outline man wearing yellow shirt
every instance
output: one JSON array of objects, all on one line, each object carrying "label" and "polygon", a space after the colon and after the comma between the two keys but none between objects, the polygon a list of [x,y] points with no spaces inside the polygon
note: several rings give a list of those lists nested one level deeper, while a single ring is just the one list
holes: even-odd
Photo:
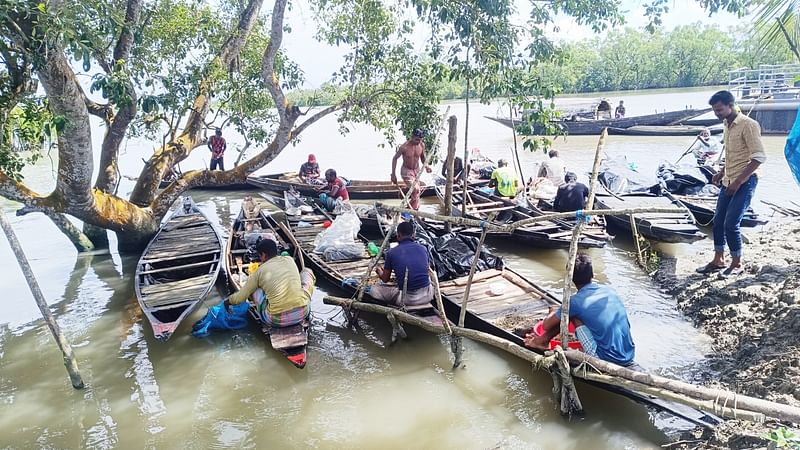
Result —
[{"label": "man wearing yellow shirt", "polygon": [[227,298],[224,303],[226,309],[232,304],[238,304],[245,301],[255,293],[258,311],[264,325],[281,328],[299,324],[308,318],[310,311],[309,302],[314,289],[315,278],[312,271],[306,268],[299,272],[293,259],[288,256],[278,256],[278,250],[276,242],[270,239],[264,239],[258,243],[256,247],[261,263],[255,273],[251,273],[249,278],[239,291]]},{"label": "man wearing yellow shirt", "polygon": [[[715,114],[724,124],[724,141],[725,165],[712,179],[713,183],[721,186],[713,222],[714,247],[715,253],[713,260],[705,266],[696,270],[700,273],[709,273],[724,269],[722,276],[734,276],[742,273],[742,241],[740,231],[740,223],[753,197],[758,181],[757,168],[767,160],[761,140],[761,129],[759,123],[736,110],[734,96],[728,91],[719,91],[712,96],[709,102]],[[731,264],[725,269],[724,254],[726,240],[731,254]]]},{"label": "man wearing yellow shirt", "polygon": [[512,197],[516,196],[518,189],[516,175],[508,166],[508,162],[504,159],[500,159],[498,162],[498,168],[493,171],[489,183],[489,187],[494,187],[497,195],[504,197]]}]

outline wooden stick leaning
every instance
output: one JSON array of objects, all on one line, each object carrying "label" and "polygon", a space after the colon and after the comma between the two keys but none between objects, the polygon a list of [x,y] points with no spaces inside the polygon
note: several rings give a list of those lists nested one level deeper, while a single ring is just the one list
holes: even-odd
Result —
[{"label": "wooden stick leaning", "polygon": [[[465,318],[466,314],[468,301],[469,299],[472,281],[476,270],[482,248],[484,244],[488,229],[484,225],[479,242],[476,248],[475,254],[471,265],[467,283],[466,284],[464,296],[461,307],[458,325],[460,327],[464,327]],[[493,213],[488,216],[486,223],[492,222],[497,214]]]},{"label": "wooden stick leaning", "polygon": [[[449,130],[448,135],[448,143],[446,165],[447,171],[445,195],[445,200],[444,205],[445,211],[445,215],[449,216],[452,215],[452,201],[454,185],[454,180],[455,176],[454,171],[454,161],[456,148],[457,130],[457,120],[456,116],[450,116],[448,119]],[[466,168],[464,166],[467,162],[462,162],[462,175],[466,176],[465,172]],[[450,225],[449,223],[445,225],[445,231],[450,233]]]},{"label": "wooden stick leaning", "polygon": [[63,333],[51,312],[45,298],[33,273],[32,269],[11,225],[6,218],[4,211],[0,210],[0,224],[6,235],[10,246],[15,255],[19,265],[33,296],[35,301],[63,356],[63,361],[69,376],[72,386],[76,389],[80,389],[84,388],[84,383],[82,379],[76,359],[69,341]]},{"label": "wooden stick leaning", "polygon": [[[560,334],[562,349],[567,349],[569,335],[568,331],[569,321],[570,290],[572,282],[572,277],[578,250],[578,242],[586,221],[579,217],[573,232],[571,242],[564,280],[563,293],[561,309]],[[599,139],[596,149],[587,203],[587,207],[591,208],[594,203],[595,193],[597,186],[598,173],[607,135],[607,129],[604,129]]]},{"label": "wooden stick leaning", "polygon": [[[481,227],[483,222],[479,220],[453,216],[447,216],[388,205],[377,201],[376,206],[390,212],[399,213],[407,213],[413,216],[431,219],[443,222],[448,222],[452,224],[471,227]],[[535,223],[545,221],[550,221],[555,219],[576,218],[576,212],[564,212],[562,213],[553,213],[522,220],[506,225],[501,225],[490,223],[485,223],[485,227],[491,232],[510,233],[519,228]],[[644,213],[677,213],[684,214],[686,210],[679,208],[653,207],[638,207],[634,208],[612,209],[593,209],[580,211],[584,215],[600,216],[613,215],[622,215]]]}]

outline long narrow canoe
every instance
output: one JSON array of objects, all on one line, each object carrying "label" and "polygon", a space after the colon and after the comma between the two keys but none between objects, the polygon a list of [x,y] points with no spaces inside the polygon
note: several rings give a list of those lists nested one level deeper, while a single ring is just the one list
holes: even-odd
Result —
[{"label": "long narrow canoe", "polygon": [[[296,172],[286,172],[277,174],[258,176],[252,175],[247,178],[248,183],[263,189],[275,192],[281,192],[293,189],[305,196],[319,196],[318,186],[302,182]],[[347,189],[350,199],[387,199],[400,197],[398,188],[404,186],[401,180],[398,184],[394,184],[387,180],[383,181],[348,180]],[[421,184],[421,196],[435,196],[434,186]]]},{"label": "long narrow canoe", "polygon": [[[582,120],[571,121],[567,120],[553,121],[552,125],[556,126],[568,135],[599,135],[604,128],[627,128],[635,126],[659,126],[674,125],[710,111],[710,107],[706,109],[688,109],[614,119]],[[541,134],[543,130],[539,125],[529,129],[528,125],[518,120],[512,122],[509,118],[502,118],[486,117],[509,127],[513,127],[521,133],[533,135]]]},{"label": "long narrow canoe", "polygon": [[[683,204],[687,207],[697,221],[702,226],[712,226],[713,220],[715,214],[717,198],[716,196],[674,196]],[[769,222],[754,212],[752,208],[748,208],[741,222],[741,226],[746,227],[756,227]]]},{"label": "long narrow canoe", "polygon": [[[263,211],[255,219],[246,219],[243,211],[240,211],[232,226],[225,248],[226,267],[225,267],[227,278],[233,290],[240,290],[248,275],[247,267],[251,262],[247,246],[244,240],[245,227],[248,222],[255,224],[253,232],[271,231],[275,237],[280,251],[293,251],[292,246],[282,239],[277,231],[272,229],[272,225]],[[282,328],[270,328],[267,332],[262,326],[262,330],[270,339],[271,346],[289,360],[295,367],[304,368],[307,361],[308,324],[300,324],[294,326]],[[259,324],[263,325],[259,314],[251,308],[252,316]]]},{"label": "long narrow canoe", "polygon": [[[708,128],[707,127],[683,125],[666,125],[664,126],[633,126],[626,128],[608,127],[608,134],[613,135],[644,136],[696,136]],[[723,132],[722,128],[717,127],[708,129],[712,135],[719,134]]]},{"label": "long narrow canoe", "polygon": [[[640,234],[649,239],[669,243],[691,243],[707,237],[698,228],[692,215],[688,211],[677,213],[647,213],[635,214],[637,228]],[[618,209],[644,207],[660,207],[669,208],[682,207],[681,203],[675,202],[666,197],[651,195],[627,195],[620,197],[599,194],[595,199],[595,205],[597,209]],[[609,215],[605,217],[609,224],[628,232],[632,232],[629,215]]]},{"label": "long narrow canoe", "polygon": [[[558,223],[551,221],[542,221],[517,229],[510,233],[492,232],[486,233],[489,238],[512,239],[530,246],[540,248],[569,248],[571,240],[572,227],[565,223]],[[487,220],[491,213],[497,213],[494,224],[506,224],[530,218],[531,211],[517,206],[514,202],[503,199],[491,199],[476,189],[472,188],[467,190],[466,218],[478,220]],[[583,235],[578,243],[582,247],[601,247],[605,246],[605,240]],[[463,194],[463,190],[454,192],[452,204],[453,216],[461,216],[461,207]],[[444,187],[436,186],[440,200],[444,205]],[[470,235],[479,235],[481,231],[477,229],[467,229],[463,232]]]},{"label": "long narrow canoe", "polygon": [[[318,276],[340,287],[350,295],[356,294],[356,287],[351,283],[345,283],[346,280],[352,280],[358,283],[363,279],[372,259],[367,252],[367,240],[359,235],[359,241],[363,246],[363,252],[359,257],[341,261],[326,261],[323,256],[314,252],[314,238],[324,230],[324,223],[333,218],[317,208],[315,213],[308,213],[300,215],[286,217],[285,227],[281,228],[273,217],[269,216],[268,219],[272,225],[281,232],[281,238],[288,241],[296,241],[302,250],[306,263]],[[417,309],[410,312],[433,324],[442,325],[440,314],[433,303],[429,307]],[[374,272],[369,275],[367,284],[375,284],[380,282]],[[385,305],[384,303],[365,295],[363,300]],[[280,203],[275,205],[280,207]]]},{"label": "long narrow canoe", "polygon": [[223,243],[211,222],[196,206],[190,197],[185,197],[182,206],[174,211],[148,245],[138,262],[135,274],[135,292],[142,310],[150,322],[156,338],[165,342],[172,335],[183,319],[199,306],[215,284],[222,262]]},{"label": "long narrow canoe", "polygon": [[[477,273],[473,278],[465,318],[465,327],[481,331],[524,346],[523,333],[547,316],[550,308],[560,306],[560,300],[543,288],[506,267],[503,271],[491,269]],[[697,425],[708,427],[721,422],[718,418],[698,410],[626,389],[607,384],[580,380],[608,391],[683,418]],[[439,283],[447,316],[453,320],[458,320],[468,276]]]}]

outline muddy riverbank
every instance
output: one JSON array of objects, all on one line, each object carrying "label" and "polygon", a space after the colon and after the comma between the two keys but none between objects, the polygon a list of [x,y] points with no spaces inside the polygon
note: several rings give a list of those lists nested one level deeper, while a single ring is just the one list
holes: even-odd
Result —
[{"label": "muddy riverbank", "polygon": [[[749,242],[744,249],[744,273],[734,278],[723,278],[720,274],[704,275],[696,274],[695,269],[711,260],[713,253],[711,246],[694,254],[676,258],[663,258],[655,277],[658,284],[675,298],[679,309],[714,340],[708,351],[707,366],[696,375],[699,380],[708,384],[718,384],[739,393],[793,405],[800,405],[800,221],[778,223],[762,230],[748,230]],[[766,446],[768,442],[762,436],[779,425],[772,423],[758,426],[731,421],[701,441],[687,440],[688,448],[695,448],[702,443],[709,448],[749,448]]]}]

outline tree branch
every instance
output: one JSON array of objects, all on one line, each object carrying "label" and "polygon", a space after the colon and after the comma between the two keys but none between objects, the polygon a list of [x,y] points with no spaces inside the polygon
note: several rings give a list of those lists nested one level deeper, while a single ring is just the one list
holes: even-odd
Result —
[{"label": "tree branch", "polygon": [[275,60],[282,43],[283,31],[283,23],[285,10],[288,0],[275,0],[273,9],[269,43],[264,53],[262,61],[262,77],[266,84],[275,104],[282,126],[287,119],[286,115],[287,111],[288,102],[280,86],[279,81],[275,72]]},{"label": "tree branch", "polygon": [[[147,161],[131,194],[131,201],[135,204],[142,206],[150,205],[154,201],[159,184],[165,173],[177,163],[186,158],[201,138],[205,118],[209,109],[209,93],[212,87],[210,78],[206,77],[200,84],[183,132],[170,142],[155,151],[152,157]],[[228,67],[238,56],[257,20],[263,0],[250,0],[240,15],[240,19],[237,27],[226,40],[221,49],[218,56],[211,62],[206,73],[210,75],[214,67]]]}]

